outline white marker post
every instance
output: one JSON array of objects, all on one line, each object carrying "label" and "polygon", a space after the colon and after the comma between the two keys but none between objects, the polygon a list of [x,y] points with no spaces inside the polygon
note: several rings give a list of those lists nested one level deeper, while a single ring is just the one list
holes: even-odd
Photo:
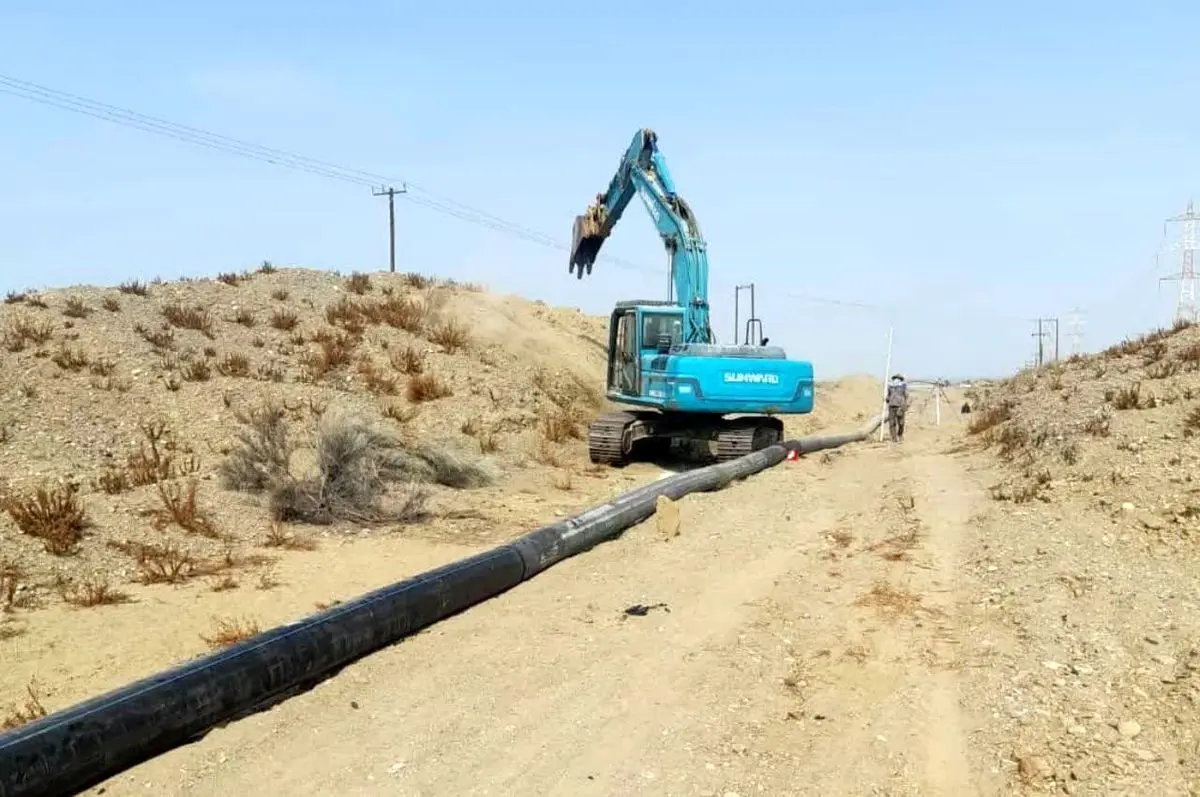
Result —
[{"label": "white marker post", "polygon": [[884,439],[884,429],[887,423],[887,392],[889,379],[891,368],[893,337],[893,326],[889,325],[885,372],[883,379],[883,395],[881,403],[882,407],[882,421],[880,425],[879,438],[881,443]]}]

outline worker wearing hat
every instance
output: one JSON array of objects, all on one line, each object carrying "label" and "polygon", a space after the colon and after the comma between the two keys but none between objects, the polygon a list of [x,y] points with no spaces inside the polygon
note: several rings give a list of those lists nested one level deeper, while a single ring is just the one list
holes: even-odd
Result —
[{"label": "worker wearing hat", "polygon": [[902,374],[894,374],[887,388],[885,401],[887,408],[887,418],[890,437],[893,442],[902,442],[904,432],[905,414],[908,407],[908,387]]}]

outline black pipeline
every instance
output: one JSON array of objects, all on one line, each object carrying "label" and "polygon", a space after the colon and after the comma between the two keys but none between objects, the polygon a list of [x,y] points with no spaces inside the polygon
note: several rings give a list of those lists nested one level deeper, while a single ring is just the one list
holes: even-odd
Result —
[{"label": "black pipeline", "polygon": [[77,793],[139,763],[204,735],[213,728],[274,704],[333,675],[343,667],[447,617],[505,591],[561,561],[615,536],[653,515],[658,495],[677,499],[689,493],[714,490],[780,463],[790,450],[809,453],[863,440],[879,427],[879,418],[862,430],[849,434],[801,438],[755,452],[739,459],[671,476],[638,488],[583,513],[536,530],[496,548],[388,586],[293,623],[275,628],[231,647],[55,713],[0,736],[0,797],[55,797]]}]

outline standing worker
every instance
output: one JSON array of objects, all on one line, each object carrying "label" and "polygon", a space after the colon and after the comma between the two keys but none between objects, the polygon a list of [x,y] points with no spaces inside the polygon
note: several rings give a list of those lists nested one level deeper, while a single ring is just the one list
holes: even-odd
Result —
[{"label": "standing worker", "polygon": [[905,414],[908,406],[908,387],[901,374],[894,374],[887,388],[886,397],[888,424],[890,435],[892,442],[902,442],[904,431]]}]

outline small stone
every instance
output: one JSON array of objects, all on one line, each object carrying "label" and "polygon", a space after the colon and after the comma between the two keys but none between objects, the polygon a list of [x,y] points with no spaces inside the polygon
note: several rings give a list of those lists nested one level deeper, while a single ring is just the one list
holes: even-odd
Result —
[{"label": "small stone", "polygon": [[1125,512],[1132,512],[1137,508],[1134,504],[1130,502],[1123,502],[1121,505],[1121,510]]},{"label": "small stone", "polygon": [[1123,720],[1118,724],[1117,729],[1121,736],[1132,739],[1138,736],[1142,730],[1140,724],[1134,720]]}]

